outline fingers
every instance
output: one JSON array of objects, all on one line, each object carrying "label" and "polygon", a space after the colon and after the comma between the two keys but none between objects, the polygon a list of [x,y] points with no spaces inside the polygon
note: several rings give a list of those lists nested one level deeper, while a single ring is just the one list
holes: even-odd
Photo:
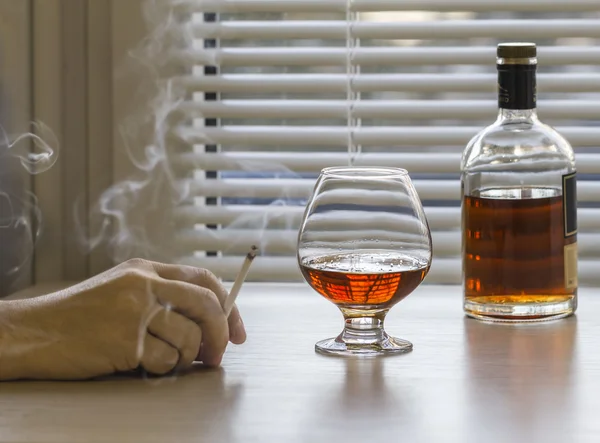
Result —
[{"label": "fingers", "polygon": [[229,294],[226,289],[214,274],[206,269],[189,266],[179,265],[173,265],[153,262],[152,264],[156,273],[161,277],[168,280],[173,280],[185,282],[210,289],[217,297],[221,306]]},{"label": "fingers", "polygon": [[229,339],[229,330],[227,321],[218,299],[214,292],[206,288],[183,282],[158,279],[153,282],[153,290],[159,302],[164,306],[171,306],[173,310],[181,314],[200,325],[202,332],[203,354],[203,362],[208,365],[215,366],[220,364],[226,346]]},{"label": "fingers", "polygon": [[173,311],[166,309],[161,309],[152,319],[148,326],[148,332],[167,343],[178,350],[179,356],[178,369],[190,367],[193,363],[198,355],[202,339],[202,332],[199,326],[189,319]]},{"label": "fingers", "polygon": [[[228,291],[226,289],[214,274],[205,269],[190,266],[165,264],[153,262],[152,265],[156,273],[161,277],[168,280],[183,281],[198,286],[210,289],[217,297],[222,306],[228,295]],[[229,331],[231,341],[235,344],[241,344],[245,342],[246,338],[245,328],[237,306],[234,306],[228,319]]]},{"label": "fingers", "polygon": [[175,368],[179,360],[179,351],[165,342],[149,334],[145,335],[143,352],[140,363],[145,370],[153,374],[159,375],[163,375],[169,372]]}]

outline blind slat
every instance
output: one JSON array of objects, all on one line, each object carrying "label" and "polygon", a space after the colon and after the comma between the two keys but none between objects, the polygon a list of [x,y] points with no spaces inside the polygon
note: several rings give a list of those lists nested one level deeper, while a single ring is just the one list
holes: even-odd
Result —
[{"label": "blind slat", "polygon": [[[294,206],[274,205],[270,206],[258,205],[199,206],[189,205],[177,208],[173,216],[180,227],[189,227],[195,224],[219,224],[236,228],[242,228],[246,226],[255,226],[259,223],[266,228],[281,229],[297,229],[300,225],[304,210],[304,206]],[[460,207],[429,207],[424,208],[431,230],[459,231],[461,224]],[[582,232],[600,232],[600,208],[578,208],[578,229]]]},{"label": "blind slat", "polygon": [[[220,251],[231,254],[242,254],[248,251],[252,245],[259,245],[260,249],[271,254],[295,254],[297,241],[297,231],[291,230],[275,230],[245,229],[229,229],[221,230],[201,229],[199,230],[181,230],[175,238],[178,249],[188,254],[192,254],[195,250]],[[436,246],[436,256],[443,256],[458,257],[460,253],[461,241],[457,232],[447,232],[433,231],[432,240]],[[379,246],[373,241],[371,248]],[[365,247],[364,243],[356,247]]]},{"label": "blind slat", "polygon": [[[196,179],[188,183],[190,191],[194,196],[221,197],[256,198],[279,199],[306,199],[310,197],[314,186],[314,181],[306,179],[232,179],[206,180]],[[422,200],[436,201],[445,200],[460,200],[460,184],[458,180],[413,180],[414,185]],[[600,202],[600,181],[579,181],[577,191],[578,202]]]},{"label": "blind slat", "polygon": [[[355,76],[350,80],[343,74],[231,74],[208,76],[197,76],[191,75],[174,78],[174,83],[190,91],[234,92],[241,93],[320,93],[346,93],[349,81],[355,92],[393,92],[400,91],[440,93],[461,92],[469,93],[484,92],[494,94],[497,81],[497,74],[465,74],[461,73],[441,74],[422,73],[422,74],[403,73],[399,74],[363,74]],[[600,74],[593,73],[589,74],[564,73],[550,74],[539,73],[538,78],[538,89],[546,93],[567,92],[600,92]]]},{"label": "blind slat", "polygon": [[[254,261],[247,278],[254,281],[303,281],[295,257],[259,257]],[[179,263],[194,266],[208,268],[226,280],[234,280],[243,260],[243,257],[202,257],[188,256],[181,259]],[[430,271],[426,279],[426,283],[449,284],[460,284],[461,266],[459,259],[444,259],[440,258],[433,261]]]},{"label": "blind slat", "polygon": [[[314,180],[300,179],[250,179],[230,179],[208,180],[195,179],[188,182],[186,187],[182,183],[182,189],[188,187],[191,194],[195,196],[251,198],[285,199],[306,199],[310,197],[314,186]],[[455,200],[459,198],[459,186],[455,181],[421,180],[415,180],[414,184],[422,200]]]},{"label": "blind slat", "polygon": [[[263,281],[303,281],[295,257],[258,257],[250,269],[248,277],[250,280]],[[209,268],[226,280],[234,280],[243,260],[243,257],[199,257],[189,256],[181,258],[180,263],[200,267]],[[434,258],[430,272],[426,278],[425,283],[442,284],[452,284],[457,285],[461,284],[461,261],[457,259]],[[578,265],[578,277],[580,286],[596,286],[600,284],[600,274],[598,270],[598,262],[594,260],[579,260]]]},{"label": "blind slat", "polygon": [[[184,101],[179,106],[179,111],[186,115],[207,118],[282,118],[286,119],[299,118],[346,118],[349,105],[347,101],[341,100],[232,100],[210,101]],[[491,119],[498,113],[497,101],[485,100],[448,100],[444,101],[426,100],[362,100],[352,104],[352,115],[356,118],[407,119]],[[542,119],[592,119],[597,120],[600,116],[600,101],[584,100],[541,100],[537,102]]]},{"label": "blind slat", "polygon": [[[199,144],[226,144],[296,146],[307,146],[312,144],[322,146],[346,146],[348,139],[347,127],[321,126],[248,126],[234,125],[215,128],[203,128],[183,127],[179,129],[179,136],[185,142]],[[480,127],[435,126],[425,127],[361,127],[354,130],[354,142],[363,146],[430,146],[434,145],[443,146],[464,146],[474,135],[480,131]],[[597,147],[600,143],[600,127],[560,127],[556,129],[565,136],[573,146],[584,147]]]},{"label": "blind slat", "polygon": [[[191,255],[195,250],[222,251],[229,254],[242,254],[248,251],[251,245],[259,245],[263,251],[273,254],[295,254],[298,232],[294,230],[262,230],[258,227],[254,229],[227,229],[215,230],[209,229],[187,230],[181,230],[175,238],[179,250]],[[459,232],[432,231],[432,241],[435,246],[435,257],[459,257],[461,250],[461,237]],[[600,258],[600,234],[594,234],[586,233],[578,235],[578,252],[580,258]],[[373,242],[369,245],[357,243],[357,248],[369,249],[378,247],[377,243]],[[339,233],[331,233],[332,239]],[[352,234],[344,232],[344,236]],[[357,231],[356,236],[360,235]]]},{"label": "blind slat", "polygon": [[[171,53],[171,58],[185,63],[216,64],[223,66],[346,66],[347,49],[332,47],[258,47],[256,48],[229,48],[189,50]],[[489,65],[495,61],[495,47],[361,47],[353,49],[351,64],[364,66],[381,65],[405,66],[440,65]],[[600,64],[600,47],[576,47],[566,46],[542,47],[537,48],[539,58],[545,60],[544,65]]]},{"label": "blind slat", "polygon": [[[188,227],[198,224],[220,224],[234,228],[242,228],[250,226],[278,229],[297,229],[300,225],[304,210],[303,206],[272,205],[268,206],[258,205],[241,205],[209,206],[190,205],[177,208],[174,213],[174,220],[182,228]],[[460,225],[460,213],[457,208],[439,207],[428,207],[424,208],[431,230],[450,230],[457,229]],[[591,217],[583,213],[581,224]],[[600,209],[596,215],[600,216]]]},{"label": "blind slat", "polygon": [[[562,0],[422,0],[353,0],[350,4],[350,10],[359,12],[376,11],[461,11],[484,12],[492,11],[531,12],[590,12],[600,10],[600,6],[596,0],[572,0],[567,2]],[[250,13],[258,12],[345,12],[348,0],[203,0],[187,6],[189,11],[206,12]]]},{"label": "blind slat", "polygon": [[[308,172],[318,173],[321,169],[331,166],[348,166],[348,153],[324,153],[316,152],[308,155],[304,152],[297,153],[281,152],[224,152],[222,153],[193,153],[181,155],[177,164],[179,169],[189,169],[200,168],[204,170],[218,171],[225,170],[279,171]],[[430,154],[421,152],[411,153],[362,153],[356,156],[353,162],[355,166],[379,166],[384,165],[406,169],[411,173],[449,173],[458,174],[460,170],[461,153],[440,153]],[[578,154],[576,157],[578,172],[586,174],[594,174],[600,171],[600,154]]]},{"label": "blind slat", "polygon": [[[423,39],[427,40],[440,39],[483,38],[513,38],[516,34],[521,39],[563,38],[570,37],[600,38],[600,20],[590,19],[514,20],[445,20],[433,21],[359,22],[353,23],[350,29],[350,37],[361,39]],[[281,20],[263,21],[242,20],[211,23],[195,23],[193,28],[195,37],[204,39],[239,40],[274,39],[333,39],[345,40],[348,31],[346,22],[338,20],[331,21],[315,20]]]}]

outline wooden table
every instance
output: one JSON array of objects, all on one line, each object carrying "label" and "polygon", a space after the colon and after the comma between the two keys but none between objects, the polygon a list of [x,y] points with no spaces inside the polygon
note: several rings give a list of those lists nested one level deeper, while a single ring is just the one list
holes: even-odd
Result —
[{"label": "wooden table", "polygon": [[343,322],[337,309],[302,285],[248,285],[238,300],[250,335],[245,346],[230,346],[220,370],[199,369],[177,378],[148,380],[119,378],[104,381],[63,383],[25,382],[0,384],[0,442],[139,442],[274,442],[278,443],[355,442],[513,442],[600,442],[600,295],[591,289],[580,290],[580,306],[577,317],[533,325],[484,324],[462,316],[460,289],[455,287],[422,287],[393,309],[387,321],[388,331],[415,343],[413,353],[381,359],[362,360],[320,356],[313,352],[315,341],[338,333]]}]

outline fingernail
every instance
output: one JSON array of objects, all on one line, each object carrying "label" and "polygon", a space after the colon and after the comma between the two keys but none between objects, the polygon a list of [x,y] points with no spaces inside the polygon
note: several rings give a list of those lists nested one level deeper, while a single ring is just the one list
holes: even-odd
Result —
[{"label": "fingernail", "polygon": [[245,342],[246,338],[246,333],[244,324],[241,318],[239,318],[238,321],[231,331],[231,341],[235,344],[241,344]]}]

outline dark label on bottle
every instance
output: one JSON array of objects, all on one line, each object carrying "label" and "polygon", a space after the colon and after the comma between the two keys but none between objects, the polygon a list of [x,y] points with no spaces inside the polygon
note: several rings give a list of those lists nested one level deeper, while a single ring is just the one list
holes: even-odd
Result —
[{"label": "dark label on bottle", "polygon": [[498,73],[498,107],[504,109],[514,109],[519,110],[536,108],[536,65],[505,64],[507,65],[497,65]]},{"label": "dark label on bottle", "polygon": [[563,175],[563,183],[562,187],[563,195],[564,230],[564,234],[565,238],[575,235],[577,232],[577,205],[576,182],[576,172],[574,172],[569,174]]}]

